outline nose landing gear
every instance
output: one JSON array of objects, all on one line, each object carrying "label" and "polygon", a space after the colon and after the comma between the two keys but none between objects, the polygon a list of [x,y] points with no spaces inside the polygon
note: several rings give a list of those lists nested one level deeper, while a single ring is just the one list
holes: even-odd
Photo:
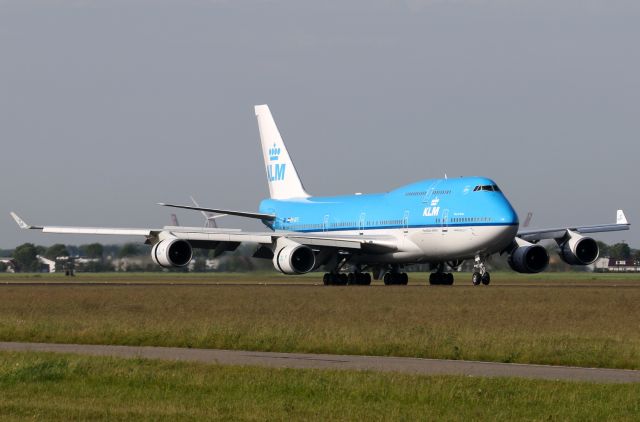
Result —
[{"label": "nose landing gear", "polygon": [[480,285],[481,284],[485,285],[489,285],[491,280],[490,274],[487,270],[483,260],[479,255],[476,255],[474,263],[474,272],[472,276],[472,282],[474,286]]}]

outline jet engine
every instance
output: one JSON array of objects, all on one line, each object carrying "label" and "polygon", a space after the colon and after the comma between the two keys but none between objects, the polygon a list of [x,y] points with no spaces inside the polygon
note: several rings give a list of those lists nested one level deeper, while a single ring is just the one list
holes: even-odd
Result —
[{"label": "jet engine", "polygon": [[315,255],[312,249],[307,246],[294,242],[284,238],[279,238],[273,258],[273,263],[275,268],[285,274],[291,275],[309,273],[315,266]]},{"label": "jet engine", "polygon": [[151,254],[152,260],[157,264],[165,268],[174,267],[183,267],[189,264],[192,258],[193,251],[191,245],[188,241],[172,237],[168,237],[155,244],[152,249]]},{"label": "jet engine", "polygon": [[521,273],[538,273],[544,271],[548,265],[549,261],[549,256],[546,250],[543,246],[519,240],[517,247],[513,249],[508,259],[509,266],[515,271]]},{"label": "jet engine", "polygon": [[558,242],[560,250],[559,249],[559,254],[562,260],[568,264],[573,265],[588,265],[596,261],[599,255],[599,248],[596,241],[592,238],[583,236],[569,230],[569,239],[562,242]]}]

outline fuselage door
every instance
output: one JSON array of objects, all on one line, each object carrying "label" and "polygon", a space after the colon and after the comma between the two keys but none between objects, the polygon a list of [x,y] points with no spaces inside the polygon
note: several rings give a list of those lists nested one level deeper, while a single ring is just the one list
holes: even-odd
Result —
[{"label": "fuselage door", "polygon": [[364,234],[366,215],[364,212],[360,214],[359,221],[359,234],[362,235]]},{"label": "fuselage door", "polygon": [[322,231],[324,232],[328,231],[329,227],[329,221],[330,217],[328,214],[324,216],[322,227]]},{"label": "fuselage door", "polygon": [[448,223],[449,211],[448,209],[444,209],[442,215],[442,233],[443,235],[447,233],[448,231]]},{"label": "fuselage door", "polygon": [[403,219],[402,221],[404,233],[408,233],[409,221],[410,210],[405,210],[404,213]]}]

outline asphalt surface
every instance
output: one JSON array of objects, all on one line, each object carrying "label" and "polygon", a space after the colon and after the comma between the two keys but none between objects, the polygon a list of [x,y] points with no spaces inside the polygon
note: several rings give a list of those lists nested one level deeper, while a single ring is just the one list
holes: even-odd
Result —
[{"label": "asphalt surface", "polygon": [[281,353],[159,347],[149,347],[34,343],[0,342],[0,351],[30,351],[63,353],[130,358],[142,358],[211,363],[223,365],[240,365],[285,368],[308,369],[359,370],[429,375],[460,375],[478,377],[515,377],[537,379],[607,383],[633,383],[640,382],[640,370],[628,370],[521,364],[391,357],[288,353]]}]

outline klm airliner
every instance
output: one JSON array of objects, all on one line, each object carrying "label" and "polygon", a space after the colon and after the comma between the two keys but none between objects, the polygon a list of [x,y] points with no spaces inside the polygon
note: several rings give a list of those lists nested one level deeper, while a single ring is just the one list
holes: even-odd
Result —
[{"label": "klm airliner", "polygon": [[260,203],[258,212],[250,212],[161,203],[165,206],[218,214],[232,215],[261,220],[269,232],[247,232],[235,229],[167,226],[160,228],[127,229],[95,227],[34,226],[26,224],[17,214],[10,213],[22,229],[36,229],[46,233],[124,235],[140,235],[152,246],[151,257],[161,267],[185,267],[192,260],[193,248],[213,249],[216,256],[235,249],[243,242],[258,244],[254,257],[271,259],[275,268],[285,274],[303,274],[325,267],[324,284],[370,284],[373,278],[382,278],[387,285],[408,284],[408,276],[402,269],[410,264],[427,263],[432,269],[429,279],[430,284],[452,284],[454,278],[450,271],[457,268],[467,259],[473,262],[472,284],[490,284],[490,275],[485,264],[488,257],[495,254],[507,254],[510,267],[520,273],[537,273],[546,269],[549,259],[547,251],[538,241],[551,238],[557,242],[560,258],[571,265],[589,265],[597,259],[599,252],[597,242],[586,234],[630,229],[622,209],[618,210],[616,224],[610,224],[530,230],[519,230],[518,216],[504,194],[493,180],[483,177],[466,177],[423,180],[385,193],[322,197],[313,197],[305,190],[267,105],[255,106],[270,196]]}]

